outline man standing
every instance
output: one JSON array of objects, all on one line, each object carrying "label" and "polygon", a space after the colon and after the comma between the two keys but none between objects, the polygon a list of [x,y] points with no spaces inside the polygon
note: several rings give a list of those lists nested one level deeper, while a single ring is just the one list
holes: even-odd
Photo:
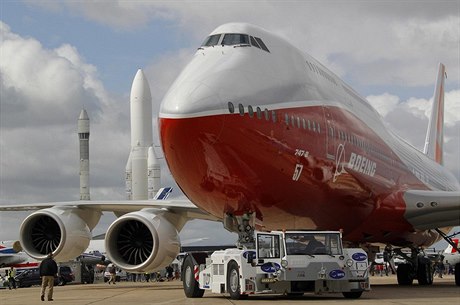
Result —
[{"label": "man standing", "polygon": [[46,259],[41,262],[39,269],[42,280],[41,291],[41,301],[45,301],[45,290],[48,285],[48,301],[53,301],[53,293],[54,279],[57,275],[58,269],[56,262],[54,261],[52,253],[49,253]]},{"label": "man standing", "polygon": [[9,287],[10,291],[12,287],[15,289],[16,289],[16,280],[15,282],[16,271],[13,266],[11,266],[7,273],[8,275]]},{"label": "man standing", "polygon": [[110,278],[108,282],[110,286],[110,283],[116,284],[116,266],[114,264],[110,264],[109,263],[108,268],[110,274]]}]

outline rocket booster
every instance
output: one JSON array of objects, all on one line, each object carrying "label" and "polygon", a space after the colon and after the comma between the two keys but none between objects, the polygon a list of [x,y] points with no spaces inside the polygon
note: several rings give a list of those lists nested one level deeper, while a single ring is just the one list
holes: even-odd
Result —
[{"label": "rocket booster", "polygon": [[89,118],[85,109],[83,109],[80,114],[78,120],[78,126],[77,130],[79,138],[80,154],[80,200],[90,200],[89,185],[89,143],[90,127]]},{"label": "rocket booster", "polygon": [[160,181],[159,172],[153,169],[160,168],[153,149],[152,118],[152,102],[150,90],[148,82],[142,70],[139,69],[134,78],[132,85],[130,97],[131,142],[131,149],[126,168],[126,191],[128,199],[137,200],[145,200],[153,198],[150,193],[155,192],[160,188],[159,179]]},{"label": "rocket booster", "polygon": [[152,124],[152,101],[151,94],[148,82],[142,70],[138,69],[133,81],[131,89],[130,100],[131,134],[131,148],[138,147],[149,147],[153,145]]},{"label": "rocket booster", "polygon": [[148,152],[148,198],[152,200],[160,188],[161,184],[161,172],[160,165],[154,151],[154,147],[149,147]]}]

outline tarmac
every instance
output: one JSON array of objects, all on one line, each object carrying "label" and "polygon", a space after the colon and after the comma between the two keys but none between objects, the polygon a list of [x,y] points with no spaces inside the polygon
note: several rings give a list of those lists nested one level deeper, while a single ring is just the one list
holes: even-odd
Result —
[{"label": "tarmac", "polygon": [[[371,276],[371,291],[364,293],[360,299],[354,300],[345,299],[341,294],[328,294],[320,295],[306,294],[301,297],[290,298],[276,295],[252,295],[246,300],[231,300],[228,296],[206,292],[202,298],[190,299],[185,297],[182,287],[182,282],[178,281],[164,282],[119,282],[115,285],[103,283],[84,285],[70,285],[55,287],[53,304],[108,304],[112,305],[121,304],[151,304],[166,305],[185,304],[214,305],[225,304],[264,305],[273,302],[277,304],[306,304],[310,305],[341,304],[362,304],[421,305],[425,304],[434,305],[448,304],[453,305],[460,305],[460,287],[455,285],[453,276],[444,276],[444,278],[435,278],[433,286],[419,286],[416,282],[411,286],[397,286],[395,276]],[[29,304],[45,304],[40,299],[40,286],[26,288],[20,288],[16,290],[0,289],[0,305]]]}]

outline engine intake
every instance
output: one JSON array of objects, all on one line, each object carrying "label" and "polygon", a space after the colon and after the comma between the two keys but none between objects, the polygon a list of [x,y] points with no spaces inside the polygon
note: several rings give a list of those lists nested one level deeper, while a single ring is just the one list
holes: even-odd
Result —
[{"label": "engine intake", "polygon": [[106,234],[105,242],[107,254],[113,263],[123,269],[130,272],[150,272],[169,265],[175,258],[179,252],[180,248],[180,241],[177,228],[172,223],[171,218],[173,215],[168,212],[154,209],[145,209],[140,211],[129,213],[119,218],[111,224]]},{"label": "engine intake", "polygon": [[21,225],[20,232],[20,242],[24,251],[33,258],[40,260],[44,259],[51,251],[56,260],[62,262],[74,259],[87,249],[91,238],[91,230],[98,221],[101,214],[97,212],[87,211],[70,207],[54,207],[46,209],[40,210],[28,216]]}]

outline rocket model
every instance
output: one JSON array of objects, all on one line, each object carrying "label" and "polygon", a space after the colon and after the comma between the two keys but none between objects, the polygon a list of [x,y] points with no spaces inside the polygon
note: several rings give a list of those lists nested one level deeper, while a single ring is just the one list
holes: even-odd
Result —
[{"label": "rocket model", "polygon": [[83,109],[80,114],[78,120],[78,130],[80,153],[80,200],[90,200],[89,175],[89,141],[90,129],[89,118],[85,109]]},{"label": "rocket model", "polygon": [[150,90],[148,82],[142,70],[138,69],[133,81],[131,90],[130,101],[131,139],[131,149],[126,168],[126,191],[128,200],[143,200],[152,199],[160,187],[160,167],[153,148],[152,121],[152,102]]}]

